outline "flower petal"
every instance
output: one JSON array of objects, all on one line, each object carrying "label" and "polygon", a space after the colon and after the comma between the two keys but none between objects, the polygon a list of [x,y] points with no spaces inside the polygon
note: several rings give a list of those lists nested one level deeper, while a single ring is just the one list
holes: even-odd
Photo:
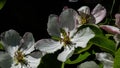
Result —
[{"label": "flower petal", "polygon": [[32,53],[28,54],[34,58],[38,58],[37,59],[42,57],[44,54],[40,51],[36,50],[37,51],[30,52]]},{"label": "flower petal", "polygon": [[0,50],[0,68],[10,68],[12,64],[12,60],[11,56],[7,53],[5,52],[1,52]]},{"label": "flower petal", "polygon": [[35,41],[33,36],[32,33],[28,32],[26,32],[21,40],[21,44],[20,42],[21,46],[20,44],[20,50],[25,51],[26,51],[32,47],[33,45],[34,47],[34,43]]},{"label": "flower petal", "polygon": [[115,14],[115,23],[120,29],[120,14]]},{"label": "flower petal", "polygon": [[120,34],[120,32],[119,28],[113,26],[107,25],[101,25],[100,27],[109,33],[114,34]]},{"label": "flower petal", "polygon": [[86,28],[85,28],[81,30],[73,37],[72,41],[77,44],[74,46],[76,47],[80,47],[85,48],[86,47],[89,40],[95,36],[94,32],[88,27]]},{"label": "flower petal", "polygon": [[116,34],[115,33],[114,38],[116,42],[116,47],[119,45],[120,41],[120,34]]},{"label": "flower petal", "polygon": [[63,46],[59,43],[61,42],[57,42],[51,39],[43,39],[39,40],[37,43],[36,41],[35,48],[40,50],[41,51],[49,53],[53,53],[59,49],[63,48],[61,47]]},{"label": "flower petal", "polygon": [[28,64],[28,68],[37,68],[40,62],[41,58],[35,58],[31,56],[27,56],[25,59],[27,60]]},{"label": "flower petal", "polygon": [[65,11],[64,9],[62,13],[61,13],[59,17],[60,27],[63,28],[68,28],[69,30],[69,31],[74,29],[75,27],[76,20],[75,17],[77,13],[75,10],[71,9],[66,9]]},{"label": "flower petal", "polygon": [[81,12],[85,14],[90,15],[90,8],[87,6],[83,6],[79,8],[78,11],[80,14]]},{"label": "flower petal", "polygon": [[99,68],[99,64],[98,66],[94,61],[89,61],[85,62],[81,64],[78,66],[76,67],[79,68]]},{"label": "flower petal", "polygon": [[4,47],[9,46],[16,46],[20,44],[20,40],[21,38],[19,34],[19,33],[14,30],[10,29],[12,30],[9,30],[1,34],[1,40]]},{"label": "flower petal", "polygon": [[16,65],[15,61],[10,68],[26,68],[19,63]]},{"label": "flower petal", "polygon": [[64,62],[73,55],[74,51],[74,47],[70,47],[66,46],[63,52],[58,55],[57,59],[62,62]]},{"label": "flower petal", "polygon": [[54,36],[55,36],[59,37],[60,35],[60,30],[58,29],[60,29],[58,24],[59,24],[58,16],[56,15],[51,14],[49,17],[47,26],[47,30],[49,34],[49,35]]},{"label": "flower petal", "polygon": [[103,63],[104,67],[102,68],[113,68],[113,60],[114,60],[111,54],[107,53],[96,53],[96,56],[97,60],[101,61]]},{"label": "flower petal", "polygon": [[5,49],[9,54],[9,56],[10,54],[12,58],[13,57],[15,52],[16,50],[17,52],[18,46],[20,43],[21,38],[19,34],[19,33],[14,30],[10,29],[12,30],[9,30],[1,34],[1,42]]},{"label": "flower petal", "polygon": [[95,24],[97,24],[103,20],[106,15],[106,10],[101,4],[97,4],[95,8],[93,9],[92,14],[95,18],[96,20]]}]

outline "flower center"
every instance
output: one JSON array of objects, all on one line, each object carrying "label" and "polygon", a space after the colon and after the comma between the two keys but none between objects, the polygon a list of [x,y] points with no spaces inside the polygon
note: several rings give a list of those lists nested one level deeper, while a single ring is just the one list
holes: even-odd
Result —
[{"label": "flower center", "polygon": [[82,21],[81,19],[82,24],[86,24],[87,23],[87,19],[84,17],[82,17]]},{"label": "flower center", "polygon": [[25,55],[21,53],[23,52],[20,51],[16,51],[15,54],[15,60],[17,61],[15,65],[18,65],[18,63],[25,64],[26,64],[26,60],[24,58]]},{"label": "flower center", "polygon": [[88,23],[91,17],[90,15],[84,13],[80,13],[80,16],[77,17],[81,19],[77,19],[79,20],[81,24],[84,24]]},{"label": "flower center", "polygon": [[63,29],[61,29],[61,38],[60,42],[64,42],[63,43],[64,46],[72,44],[71,40],[69,36],[70,32],[67,32]]}]

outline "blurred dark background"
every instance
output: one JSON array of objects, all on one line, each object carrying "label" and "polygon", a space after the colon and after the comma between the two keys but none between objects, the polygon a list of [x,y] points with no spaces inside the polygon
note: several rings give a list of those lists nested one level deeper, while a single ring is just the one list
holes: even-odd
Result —
[{"label": "blurred dark background", "polygon": [[[10,29],[13,29],[17,31],[22,35],[26,32],[32,32],[36,40],[38,40],[44,38],[49,38],[50,36],[48,34],[46,28],[47,30],[47,26],[48,16],[51,14],[55,14],[59,15],[61,12],[64,6],[67,6],[76,10],[82,6],[85,5],[89,6],[91,10],[99,3],[103,5],[107,10],[107,15],[109,18],[109,14],[112,6],[113,0],[79,0],[78,2],[72,3],[71,3],[67,0],[7,0],[6,4],[5,5],[2,9],[1,11],[0,9],[0,33]],[[118,13],[120,12],[120,8],[119,4],[120,4],[119,0],[116,0],[113,10],[113,11],[112,15],[114,19],[114,13]],[[52,61],[58,56],[56,55],[55,55],[50,56],[54,59],[49,59]],[[56,61],[58,60],[55,60],[54,64],[51,64],[53,65],[58,64],[60,64],[61,63]],[[73,66],[75,65],[70,65],[71,68],[77,68]],[[49,62],[46,61],[46,63],[48,63],[48,65],[50,65]],[[56,67],[52,67],[54,68],[58,68],[57,65]],[[44,64],[43,66],[45,66]],[[69,66],[68,64],[67,66]]]},{"label": "blurred dark background", "polygon": [[[61,12],[63,7],[66,6],[67,6],[76,10],[80,7],[84,5],[90,6],[91,10],[99,3],[101,3],[107,10],[109,14],[109,10],[110,11],[112,4],[112,0],[79,0],[78,2],[72,3],[71,3],[67,0],[7,0],[6,4],[5,5],[1,11],[0,9],[0,32],[2,32],[10,29],[14,29],[20,33],[22,35],[26,32],[32,32],[34,36],[37,40],[42,38],[46,38],[49,37],[49,36],[46,30],[47,28],[47,23],[49,14],[55,14],[59,15]],[[116,0],[116,3],[114,7],[113,14],[114,14],[119,11],[119,6],[120,2],[119,2]]]}]

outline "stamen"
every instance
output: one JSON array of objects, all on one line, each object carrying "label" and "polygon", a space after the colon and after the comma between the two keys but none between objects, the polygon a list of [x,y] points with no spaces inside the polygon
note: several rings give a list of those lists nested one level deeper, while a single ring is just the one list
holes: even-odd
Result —
[{"label": "stamen", "polygon": [[83,24],[87,23],[87,19],[83,17],[82,20],[82,24]]},{"label": "stamen", "polygon": [[25,55],[20,51],[16,51],[15,54],[15,58],[16,64],[14,65],[18,65],[20,63],[26,65],[27,65],[27,61],[24,59]]},{"label": "stamen", "polygon": [[61,29],[61,38],[60,43],[64,42],[63,43],[63,46],[70,45],[72,44],[70,37],[69,38],[70,32],[67,32],[63,29]]}]

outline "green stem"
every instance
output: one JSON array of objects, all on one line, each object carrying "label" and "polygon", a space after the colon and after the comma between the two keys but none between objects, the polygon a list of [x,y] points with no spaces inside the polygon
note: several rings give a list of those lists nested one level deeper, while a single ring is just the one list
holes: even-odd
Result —
[{"label": "green stem", "polygon": [[115,4],[115,0],[113,0],[112,7],[111,8],[110,15],[112,15],[112,12]]},{"label": "green stem", "polygon": [[65,64],[63,61],[61,68],[64,68]]}]

